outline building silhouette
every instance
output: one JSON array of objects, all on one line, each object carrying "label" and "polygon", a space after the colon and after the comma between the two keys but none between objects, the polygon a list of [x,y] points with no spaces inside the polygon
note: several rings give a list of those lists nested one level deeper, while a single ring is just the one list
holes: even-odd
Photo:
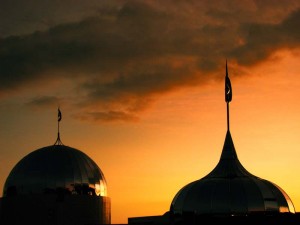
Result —
[{"label": "building silhouette", "polygon": [[[58,133],[56,142],[52,145],[38,149],[30,153],[18,162],[8,176],[3,189],[3,196],[0,200],[0,225],[17,225],[21,224],[44,225],[98,225],[111,223],[111,207],[110,199],[107,195],[107,187],[105,177],[101,170],[93,160],[80,150],[64,145],[60,139],[59,126],[61,119],[61,113],[58,109]],[[230,132],[229,113],[229,104],[232,99],[232,89],[226,64],[225,89],[225,100],[227,108],[227,131],[220,159],[215,168],[207,175],[182,187],[172,200],[169,211],[162,215],[128,218],[128,224],[179,225],[185,224],[190,225],[202,224],[217,225],[222,224],[241,225],[266,224],[271,225],[275,224],[296,225],[300,224],[300,215],[296,212],[291,199],[284,190],[272,182],[258,177],[247,171],[239,161]]]},{"label": "building silhouette", "polygon": [[59,109],[58,118],[58,135],[57,140],[54,145],[49,146],[38,149],[30,153],[17,163],[10,173],[5,183],[3,191],[3,196],[0,200],[0,225],[7,225],[31,224],[38,225],[85,225],[110,224],[111,220],[111,214],[110,199],[107,195],[107,187],[105,177],[101,170],[91,158],[81,151],[74,148],[63,145],[60,139],[59,132],[59,123],[61,119],[61,114]]},{"label": "building silhouette", "polygon": [[300,224],[299,215],[295,213],[295,209],[292,201],[285,191],[275,184],[267,180],[257,177],[246,170],[238,159],[229,128],[229,104],[232,99],[232,89],[230,80],[228,75],[227,62],[226,63],[225,90],[225,100],[227,108],[227,131],[223,148],[219,162],[216,166],[209,174],[202,178],[192,182],[180,189],[171,202],[170,210],[162,216],[154,216],[130,218],[128,220],[129,224],[214,224],[252,224],[256,223],[261,224]]}]

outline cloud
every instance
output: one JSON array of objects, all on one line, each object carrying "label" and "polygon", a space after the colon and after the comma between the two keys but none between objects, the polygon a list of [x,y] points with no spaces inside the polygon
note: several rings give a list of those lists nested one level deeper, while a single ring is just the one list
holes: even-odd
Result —
[{"label": "cloud", "polygon": [[55,96],[38,96],[40,97],[36,97],[30,101],[25,104],[31,107],[36,109],[40,108],[49,107],[53,107],[53,106],[57,107],[59,106],[59,102],[62,100]]},{"label": "cloud", "polygon": [[[279,10],[283,3],[270,4],[253,1],[246,1],[242,4],[238,1],[221,2],[217,1],[178,1],[175,5],[173,1],[115,1],[114,4],[106,7],[98,5],[97,14],[92,10],[87,18],[79,15],[77,10],[74,15],[78,15],[75,20],[64,19],[65,23],[57,24],[48,29],[42,30],[38,28],[36,32],[25,35],[16,35],[0,39],[0,94],[7,93],[18,94],[20,89],[24,90],[31,84],[36,83],[40,85],[42,81],[61,80],[61,86],[72,83],[73,91],[64,94],[73,101],[73,106],[78,108],[74,116],[83,120],[111,121],[116,120],[133,121],[157,99],[164,94],[179,89],[202,84],[216,78],[217,74],[223,74],[224,64],[226,57],[242,66],[247,66],[267,60],[272,53],[282,48],[295,48],[299,46],[299,31],[294,28],[299,27],[299,18],[300,10],[291,11],[297,5],[292,1],[288,1],[287,10]],[[51,102],[51,97],[35,98],[28,104],[33,105],[42,105],[43,100]],[[34,90],[30,89],[33,94],[39,96]],[[50,92],[47,96],[54,96]]]},{"label": "cloud", "polygon": [[244,44],[232,50],[231,55],[237,60],[239,64],[245,65],[249,65],[257,63],[262,61],[269,57],[274,51],[281,49],[288,49],[299,48],[300,44],[300,31],[295,28],[300,26],[300,8],[290,14],[288,17],[278,24],[260,24],[256,23],[242,24],[240,27],[241,38]]},{"label": "cloud", "polygon": [[85,120],[89,120],[95,122],[99,122],[97,121],[104,122],[113,122],[118,121],[116,122],[123,121],[130,122],[134,122],[138,121],[138,117],[134,115],[119,111],[103,111],[99,112],[90,112],[77,115],[73,116],[77,119],[87,121]]},{"label": "cloud", "polygon": [[54,0],[46,0],[42,1],[36,0],[1,0],[0,17],[0,37],[6,37],[14,35],[21,35],[30,34],[36,31],[45,31],[52,27],[59,25],[62,23],[75,23],[83,20],[84,18],[103,13],[107,14],[116,7],[119,7],[118,0],[90,0],[86,1],[76,0],[66,0],[62,1]]}]

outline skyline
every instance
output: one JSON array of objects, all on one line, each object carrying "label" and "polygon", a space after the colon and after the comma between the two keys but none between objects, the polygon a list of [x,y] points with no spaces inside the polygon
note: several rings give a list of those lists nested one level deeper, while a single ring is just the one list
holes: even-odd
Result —
[{"label": "skyline", "polygon": [[292,200],[298,213],[300,206],[300,184],[297,173],[300,169],[299,160],[300,107],[298,103],[300,95],[299,63],[300,55],[299,31],[300,3],[296,1],[242,1],[179,1],[175,4],[171,1],[86,1],[43,2],[14,0],[4,1],[0,10],[0,84],[1,156],[0,184],[1,188],[13,166],[27,154],[39,148],[54,144],[57,136],[57,109],[59,105],[63,117],[60,123],[60,138],[65,145],[79,149],[91,157],[103,171],[108,184],[108,194],[111,199],[112,223],[126,223],[128,217],[151,215],[160,215],[167,211],[175,194],[185,185],[208,174],[218,162],[226,134],[226,104],[224,97],[225,60],[228,59],[228,71],[233,90],[233,96],[230,105],[230,128],[234,144],[240,161],[250,173],[273,182],[285,190]]}]

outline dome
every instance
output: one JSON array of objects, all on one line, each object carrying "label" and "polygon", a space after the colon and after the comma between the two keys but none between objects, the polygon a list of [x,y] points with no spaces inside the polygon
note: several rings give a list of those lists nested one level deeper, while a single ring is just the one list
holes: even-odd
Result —
[{"label": "dome", "polygon": [[293,213],[295,213],[294,205],[288,195],[277,185],[267,180],[258,177],[252,174],[245,169],[238,159],[229,128],[229,104],[232,100],[232,89],[231,82],[228,75],[227,60],[226,61],[225,92],[225,100],[227,107],[227,132],[223,148],[219,162],[211,172],[203,178],[190,183],[181,189],[175,196],[171,204],[170,211],[174,214],[181,215],[184,213],[191,213],[199,215],[218,215],[243,216],[257,214]]},{"label": "dome", "polygon": [[174,198],[171,204],[171,211],[175,214],[181,214],[185,212],[192,212],[201,215],[246,215],[258,213],[296,213],[292,202],[288,195],[278,186],[271,182],[253,175],[244,168],[238,159],[229,130],[228,129],[226,136],[224,145],[220,159],[216,167],[207,175],[203,178],[190,183],[181,189]]},{"label": "dome", "polygon": [[4,186],[3,195],[5,197],[19,195],[42,194],[52,194],[54,193],[83,195],[106,196],[107,194],[107,190],[105,178],[101,170],[93,160],[84,153],[74,148],[62,145],[51,145],[34,151],[26,156],[17,163],[10,173]]}]

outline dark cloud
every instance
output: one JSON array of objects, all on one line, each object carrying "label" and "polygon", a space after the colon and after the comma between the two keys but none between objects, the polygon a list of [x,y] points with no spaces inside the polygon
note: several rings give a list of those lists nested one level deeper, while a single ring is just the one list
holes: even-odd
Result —
[{"label": "dark cloud", "polygon": [[27,105],[34,108],[39,108],[50,107],[54,107],[52,106],[58,107],[60,102],[62,100],[55,96],[39,96],[41,97],[36,97],[26,104]]},{"label": "dark cloud", "polygon": [[284,20],[278,24],[261,24],[255,23],[251,24],[242,24],[240,30],[244,44],[232,50],[231,55],[241,64],[245,65],[249,65],[257,63],[262,61],[269,57],[272,53],[280,49],[288,48],[292,49],[295,48],[299,48],[300,44],[300,30],[296,28],[300,26],[300,8],[299,10],[293,12]]},{"label": "dark cloud", "polygon": [[[98,105],[102,105],[102,111],[106,108],[114,109],[114,114],[109,113],[109,115],[120,115],[115,113],[117,112],[128,117],[129,114],[134,115],[134,119],[138,113],[147,109],[158,95],[168,92],[181,86],[191,86],[196,85],[201,77],[197,77],[197,74],[192,75],[192,69],[186,68],[186,65],[173,67],[171,64],[171,58],[170,61],[166,60],[160,65],[154,64],[148,68],[143,67],[141,71],[137,68],[133,69],[132,73],[124,73],[110,81],[104,83],[96,80],[84,84],[82,88],[87,90],[88,94],[85,99],[83,105],[88,107]],[[92,116],[99,114],[88,114]],[[99,117],[100,119],[104,117]]]},{"label": "dark cloud", "polygon": [[[114,120],[135,120],[140,112],[148,108],[155,99],[162,94],[181,88],[196,85],[200,85],[212,79],[223,69],[225,58],[238,62],[239,65],[245,66],[265,61],[274,52],[282,48],[294,48],[299,46],[299,10],[288,14],[294,4],[290,3],[285,13],[276,13],[283,5],[279,2],[273,5],[274,10],[266,4],[248,0],[246,6],[237,2],[233,3],[214,1],[179,1],[175,4],[171,1],[158,2],[154,1],[115,1],[115,4],[101,6],[97,4],[97,10],[88,10],[84,17],[75,10],[76,20],[65,19],[66,23],[59,24],[43,30],[37,28],[35,33],[0,38],[0,94],[8,91],[14,92],[35,82],[39,83],[44,80],[62,80],[62,85],[66,82],[73,82],[74,92],[71,97],[75,105],[80,107],[81,112],[75,113],[77,118],[107,121]],[[47,99],[33,99],[30,104],[37,105]],[[79,113],[84,112],[84,117]]]},{"label": "dark cloud", "polygon": [[44,1],[36,0],[1,0],[0,15],[0,37],[7,37],[13,35],[20,35],[29,34],[38,31],[44,31],[50,28],[61,24],[62,23],[75,23],[80,21],[87,17],[103,13],[107,16],[110,11],[119,6],[115,0],[90,0],[86,1],[78,0],[66,0],[62,1],[56,0],[42,0]]},{"label": "dark cloud", "polygon": [[98,122],[98,121],[102,122],[106,122],[123,121],[135,122],[139,120],[137,116],[131,113],[127,113],[120,111],[101,111],[99,112],[92,112],[84,113],[74,116],[76,119],[83,120],[90,120],[94,122]]}]

